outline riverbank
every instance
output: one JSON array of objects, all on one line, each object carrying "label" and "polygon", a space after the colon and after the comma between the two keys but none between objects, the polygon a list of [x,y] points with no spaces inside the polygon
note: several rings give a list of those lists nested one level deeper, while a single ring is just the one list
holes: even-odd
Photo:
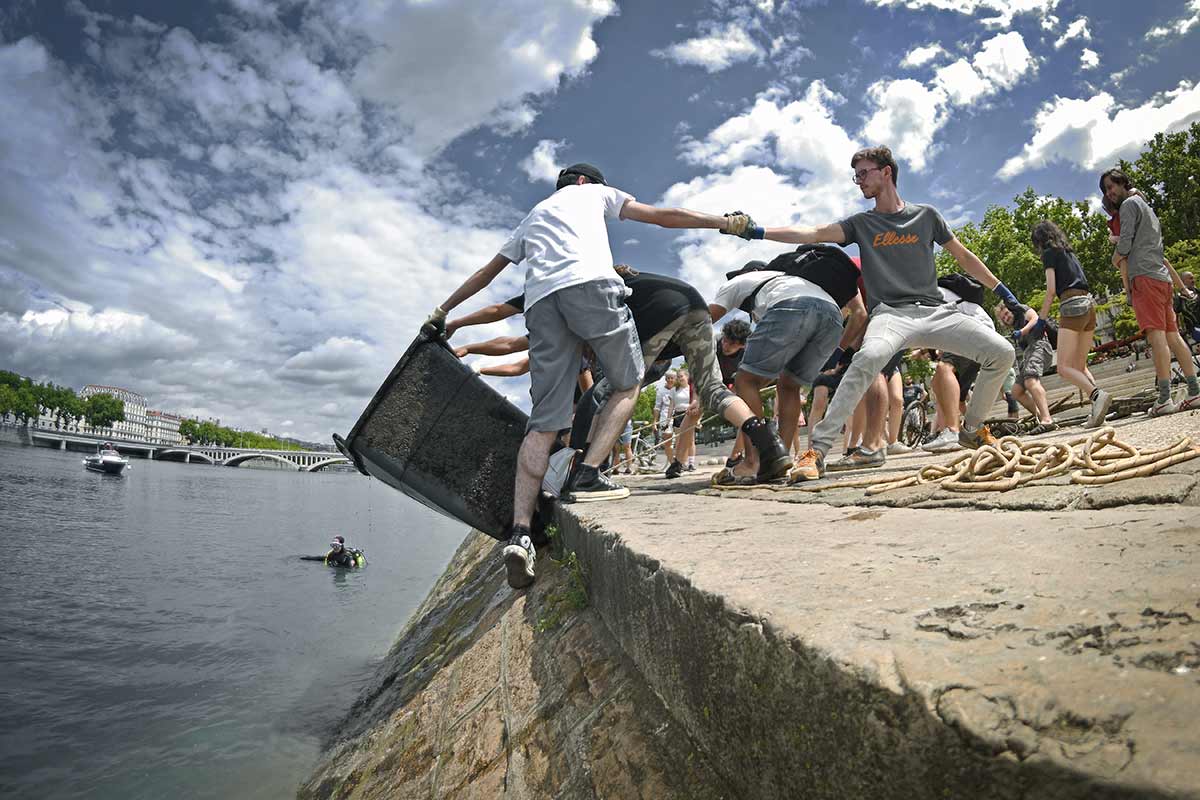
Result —
[{"label": "riverbank", "polygon": [[[586,576],[588,607],[538,634],[568,571],[539,557],[539,582],[526,594],[505,588],[496,545],[481,539],[472,561],[460,553],[443,578],[442,599],[421,608],[376,680],[382,690],[363,696],[327,759],[301,792],[302,797],[812,797],[1200,797],[1200,748],[1193,723],[1200,714],[1200,541],[1194,521],[1200,501],[1200,458],[1156,476],[1108,486],[1035,485],[1004,493],[865,498],[862,487],[823,493],[766,490],[717,492],[707,484],[710,467],[671,482],[658,475],[630,478],[634,496],[620,502],[564,507],[560,516],[560,540]],[[624,689],[645,698],[635,730],[663,730],[662,736],[612,748],[601,680],[619,667]],[[1200,415],[1131,419],[1120,430],[1120,438],[1145,448],[1187,432],[1200,440]],[[659,794],[610,792],[614,780],[653,773]],[[713,794],[699,795],[669,767],[695,763]],[[580,652],[568,645],[582,624],[607,645]],[[906,471],[935,458],[915,455],[890,460],[885,470]],[[467,573],[491,582],[485,591],[463,594]],[[496,658],[473,656],[486,638],[496,642]],[[518,670],[536,661],[545,668],[534,680]],[[531,764],[542,765],[537,783],[521,777]],[[644,764],[661,752],[676,753],[664,763]],[[1066,440],[1079,430],[1042,437]]]}]

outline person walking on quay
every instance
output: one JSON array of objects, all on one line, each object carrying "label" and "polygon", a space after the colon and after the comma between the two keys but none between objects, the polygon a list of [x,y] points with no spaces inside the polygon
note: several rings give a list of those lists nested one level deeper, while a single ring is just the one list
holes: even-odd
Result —
[{"label": "person walking on quay", "polygon": [[[1187,297],[1193,296],[1164,256],[1160,223],[1155,213],[1140,194],[1133,192],[1130,178],[1119,169],[1109,169],[1100,177],[1100,188],[1111,205],[1119,208],[1120,234],[1113,256],[1113,264],[1119,269],[1126,294],[1130,298],[1138,324],[1150,345],[1156,377],[1157,399],[1147,413],[1151,416],[1159,416],[1200,407],[1200,387],[1189,349],[1179,333],[1173,303],[1172,283]],[[1177,405],[1172,401],[1170,375],[1172,354],[1177,359],[1187,382],[1187,397]]]},{"label": "person walking on quay", "polygon": [[1096,326],[1095,302],[1079,261],[1061,228],[1051,220],[1042,220],[1031,231],[1031,241],[1041,258],[1045,269],[1046,293],[1036,322],[1021,332],[1028,338],[1049,324],[1050,308],[1056,296],[1060,300],[1057,373],[1065,380],[1078,388],[1092,403],[1085,427],[1094,428],[1102,425],[1113,400],[1108,392],[1098,387],[1087,365],[1087,359]]},{"label": "person walking on quay", "polygon": [[811,449],[798,460],[791,474],[794,480],[817,480],[825,474],[825,457],[846,420],[884,365],[900,350],[915,347],[953,350],[982,364],[976,392],[971,401],[959,438],[964,447],[975,448],[995,441],[982,423],[1014,357],[1008,342],[991,329],[943,304],[937,288],[933,246],[937,244],[949,251],[963,270],[993,290],[1003,302],[1017,306],[1016,297],[983,263],[953,235],[940,213],[931,206],[902,201],[897,189],[898,167],[888,147],[873,147],[856,152],[850,161],[854,180],[865,198],[873,200],[875,208],[820,227],[746,228],[741,238],[797,243],[858,244],[871,315],[861,349],[855,354],[827,413],[813,432]]},{"label": "person walking on quay", "polygon": [[535,554],[529,527],[556,434],[571,424],[573,391],[584,344],[591,348],[615,392],[597,421],[597,431],[585,456],[577,460],[565,487],[564,498],[572,501],[618,499],[627,496],[629,491],[598,471],[631,414],[644,372],[633,318],[624,301],[629,291],[612,270],[613,262],[605,219],[631,220],[662,227],[713,229],[735,234],[743,233],[750,220],[745,215],[715,216],[678,208],[659,208],[636,201],[634,197],[607,184],[599,168],[582,162],[561,170],[553,193],[528,213],[497,254],[432,311],[421,330],[431,338],[445,335],[446,313],[485,288],[510,264],[524,262],[525,317],[530,340],[531,413],[519,454],[514,485],[512,535],[504,554],[510,586],[520,589],[533,583]]},{"label": "person walking on quay", "polygon": [[[843,335],[842,307],[848,308],[853,318],[866,318],[866,310],[857,289],[858,270],[848,258],[837,259],[826,257],[814,260],[812,269],[799,268],[803,276],[774,270],[753,269],[730,274],[728,281],[720,287],[709,309],[714,322],[736,308],[748,312],[757,323],[747,343],[734,383],[738,395],[757,415],[762,413],[761,389],[776,380],[776,401],[780,418],[779,433],[783,442],[792,443],[798,430],[801,388],[812,384],[823,364],[833,353]],[[755,453],[749,451],[742,462],[717,474],[713,480],[717,485],[750,484],[772,479],[762,471]]]}]

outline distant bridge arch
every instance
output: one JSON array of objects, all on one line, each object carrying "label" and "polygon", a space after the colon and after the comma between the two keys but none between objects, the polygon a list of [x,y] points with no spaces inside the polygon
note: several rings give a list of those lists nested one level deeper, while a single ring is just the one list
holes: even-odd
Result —
[{"label": "distant bridge arch", "polygon": [[218,462],[206,453],[197,450],[185,449],[167,449],[159,451],[156,457],[160,459],[185,462],[189,463],[194,460],[202,461],[208,464],[215,464]]},{"label": "distant bridge arch", "polygon": [[315,472],[325,468],[326,467],[338,464],[351,464],[350,460],[344,457],[339,456],[320,461],[309,466],[304,470],[308,472]]},{"label": "distant bridge arch", "polygon": [[266,459],[271,460],[299,469],[301,468],[293,461],[283,457],[259,451],[261,452],[252,452],[235,455],[222,462],[224,466],[228,466],[233,467],[252,459]]}]

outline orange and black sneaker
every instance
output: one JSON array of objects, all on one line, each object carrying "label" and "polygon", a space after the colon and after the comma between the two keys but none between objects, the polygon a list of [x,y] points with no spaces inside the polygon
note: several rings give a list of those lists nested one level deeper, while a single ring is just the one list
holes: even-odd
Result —
[{"label": "orange and black sneaker", "polygon": [[824,456],[812,449],[808,449],[796,460],[788,474],[788,483],[794,483],[819,480],[825,476]]},{"label": "orange and black sneaker", "polygon": [[995,445],[997,441],[990,432],[989,428],[985,425],[981,425],[976,431],[969,431],[964,427],[960,430],[958,440],[960,445],[964,448],[973,450],[982,447],[990,445]]}]

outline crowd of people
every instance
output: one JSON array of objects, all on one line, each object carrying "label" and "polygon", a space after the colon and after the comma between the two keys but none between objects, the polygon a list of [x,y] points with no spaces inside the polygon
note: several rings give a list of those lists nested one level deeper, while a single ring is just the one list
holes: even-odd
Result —
[{"label": "crowd of people", "polygon": [[[1029,233],[1046,271],[1046,296],[1039,310],[1023,304],[952,231],[935,207],[903,201],[898,190],[899,168],[888,147],[871,147],[853,154],[852,179],[873,208],[821,226],[762,227],[740,210],[719,215],[648,205],[609,185],[597,167],[580,163],[561,170],[555,191],[527,214],[495,256],[434,310],[421,329],[426,337],[448,337],[460,328],[524,313],[527,334],[457,348],[458,355],[529,352],[521,362],[482,372],[503,375],[529,373],[532,405],[515,476],[511,537],[503,551],[510,585],[521,589],[534,581],[535,550],[529,526],[552,452],[566,444],[575,455],[558,496],[565,502],[615,500],[630,494],[604,465],[632,464],[630,420],[640,389],[662,378],[653,415],[667,455],[667,478],[694,469],[695,429],[703,409],[722,417],[739,431],[729,461],[713,480],[717,485],[819,481],[831,470],[877,467],[907,447],[897,439],[907,388],[898,368],[909,351],[937,359],[932,387],[937,403],[936,434],[925,449],[979,448],[994,441],[983,420],[1002,390],[1038,417],[1038,433],[1055,429],[1040,380],[1057,346],[1059,372],[1090,399],[1089,426],[1101,425],[1112,401],[1087,369],[1087,356],[1096,324],[1095,304],[1084,272],[1063,231],[1047,219]],[[1200,407],[1200,390],[1189,352],[1177,328],[1173,284],[1184,303],[1195,303],[1194,291],[1164,258],[1161,233],[1153,211],[1120,170],[1108,170],[1099,180],[1106,207],[1113,209],[1114,262],[1153,353],[1158,393],[1151,415]],[[707,302],[699,290],[678,279],[614,265],[605,220],[618,219],[673,228],[711,229],[726,235],[798,245],[795,251],[733,269]],[[449,321],[446,314],[489,285],[508,265],[524,266],[524,294]],[[1175,354],[1187,381],[1187,397],[1177,405],[1170,399],[1170,355]],[[934,263],[935,245],[949,252],[962,272],[938,278]],[[761,390],[774,383],[776,424],[765,418]],[[805,392],[812,391],[806,447],[799,444]],[[745,311],[754,326],[734,318],[715,335],[713,325],[735,310]],[[994,315],[1010,334],[1002,335],[985,309],[987,290],[995,295]],[[839,440],[846,446],[840,459],[827,460]],[[840,247],[857,244],[860,257],[851,259]],[[688,369],[669,370],[672,360],[682,356]]]}]

